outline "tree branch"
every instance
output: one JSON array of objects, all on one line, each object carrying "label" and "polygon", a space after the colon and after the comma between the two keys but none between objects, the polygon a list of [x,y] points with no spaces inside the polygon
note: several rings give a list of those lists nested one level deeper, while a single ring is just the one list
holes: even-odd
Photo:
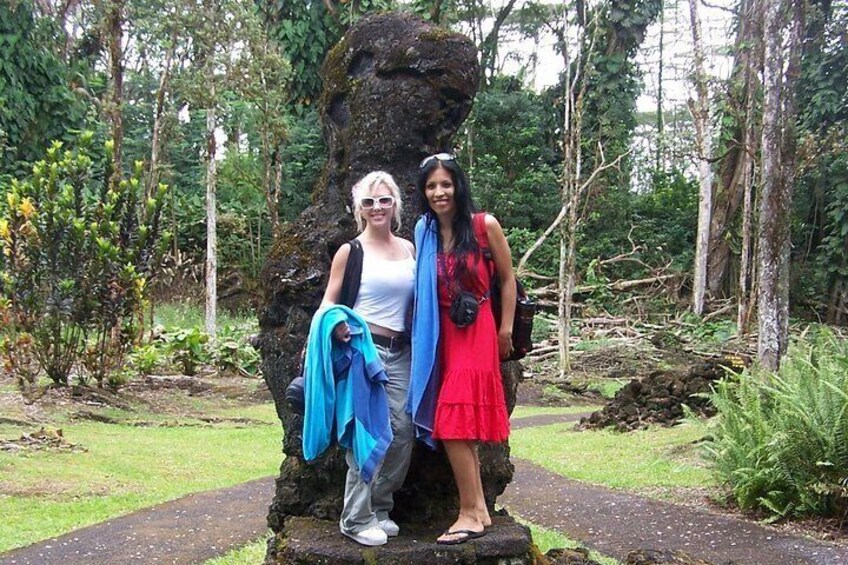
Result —
[{"label": "tree branch", "polygon": [[[562,206],[557,216],[544,232],[531,246],[525,253],[520,260],[516,269],[516,274],[521,275],[525,274],[525,265],[534,252],[541,246],[549,235],[558,227],[568,210],[568,204]],[[578,189],[581,194],[587,189],[600,173],[612,167],[617,167],[621,159],[630,153],[631,149],[617,156],[611,163],[603,164],[595,169],[590,176]]]},{"label": "tree branch", "polygon": [[513,9],[517,0],[510,0],[507,5],[500,9],[495,19],[492,29],[483,40],[481,45],[482,59],[482,66],[484,70],[494,70],[494,62],[497,52],[497,43],[500,30],[503,24]]}]

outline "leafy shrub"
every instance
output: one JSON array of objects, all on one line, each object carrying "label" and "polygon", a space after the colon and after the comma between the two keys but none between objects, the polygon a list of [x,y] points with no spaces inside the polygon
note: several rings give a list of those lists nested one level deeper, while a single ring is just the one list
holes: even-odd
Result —
[{"label": "leafy shrub", "polygon": [[210,336],[196,327],[190,328],[179,328],[165,333],[163,337],[168,344],[174,362],[179,365],[183,374],[191,376],[196,374],[199,366],[208,361],[209,356],[204,346],[209,340]]},{"label": "leafy shrub", "polygon": [[[28,332],[13,332],[8,330],[11,326],[11,311],[9,307],[9,301],[0,297],[0,326],[8,331],[0,334],[0,357],[3,361],[2,368],[5,373],[14,375],[19,389],[25,397],[29,397],[34,391],[37,382],[39,367],[33,351],[33,338]],[[10,335],[2,335],[6,332]]]},{"label": "leafy shrub", "polygon": [[81,363],[87,373],[79,373],[81,381],[89,374],[102,386],[109,372],[120,368],[137,331],[138,314],[143,305],[146,276],[154,255],[154,244],[159,234],[158,220],[166,187],[161,185],[156,197],[139,204],[141,164],[137,164],[134,176],[116,183],[109,183],[110,143],[97,161],[90,150],[93,134],[85,133],[80,136],[77,149],[67,150],[57,141],[48,149],[46,159],[34,164],[30,178],[13,179],[6,189],[6,205],[0,212],[0,240],[4,261],[0,282],[0,297],[6,301],[8,312],[7,336],[14,341],[24,334],[31,336],[33,354],[41,369],[57,384],[67,384],[71,371]]},{"label": "leafy shrub", "polygon": [[220,370],[232,372],[249,377],[257,376],[260,368],[261,360],[258,352],[251,346],[245,342],[234,339],[220,339],[213,344],[212,351],[212,357],[215,364]]},{"label": "leafy shrub", "polygon": [[777,375],[755,369],[736,378],[720,381],[712,398],[719,413],[710,424],[711,438],[706,445],[707,456],[718,479],[730,487],[733,498],[742,509],[763,511],[775,519],[791,516],[817,515],[822,516],[840,515],[848,511],[848,345],[825,333],[813,339],[811,343],[793,345]]},{"label": "leafy shrub", "polygon": [[213,361],[220,370],[232,372],[248,377],[254,377],[258,375],[261,363],[261,358],[257,350],[248,343],[249,333],[255,328],[253,323],[248,324],[226,325],[219,329],[218,339],[208,346]]},{"label": "leafy shrub", "polygon": [[139,374],[146,375],[150,375],[162,364],[164,353],[161,346],[155,342],[137,345],[131,353],[129,357],[130,364]]}]

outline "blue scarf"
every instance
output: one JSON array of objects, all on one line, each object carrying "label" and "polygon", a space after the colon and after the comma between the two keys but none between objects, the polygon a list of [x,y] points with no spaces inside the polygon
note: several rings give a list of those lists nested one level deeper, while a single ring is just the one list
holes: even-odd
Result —
[{"label": "blue scarf", "polygon": [[414,234],[416,253],[415,301],[412,331],[411,376],[408,403],[415,429],[416,437],[432,448],[436,448],[436,442],[432,437],[433,426],[436,404],[440,383],[440,377],[436,361],[439,338],[439,311],[437,285],[437,268],[438,238],[436,221],[423,216],[416,223]]},{"label": "blue scarf", "polygon": [[[393,439],[387,398],[384,383],[388,380],[365,320],[348,307],[339,305],[318,310],[313,317],[308,338],[305,365],[303,451],[305,460],[312,461],[327,449],[333,440],[333,429],[340,446],[352,450],[363,480],[369,483],[382,461]],[[351,341],[345,344],[336,341],[332,335],[335,325],[346,321],[351,329]]]}]

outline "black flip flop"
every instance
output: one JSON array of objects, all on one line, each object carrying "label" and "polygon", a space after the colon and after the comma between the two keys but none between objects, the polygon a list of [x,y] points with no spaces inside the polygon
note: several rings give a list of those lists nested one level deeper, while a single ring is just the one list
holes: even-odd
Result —
[{"label": "black flip flop", "polygon": [[462,537],[453,539],[443,540],[437,539],[436,543],[440,545],[456,545],[464,543],[469,540],[482,537],[486,535],[486,531],[476,531],[464,529],[452,531],[446,531],[442,534],[443,536],[447,535],[451,536],[456,535],[461,535]]}]

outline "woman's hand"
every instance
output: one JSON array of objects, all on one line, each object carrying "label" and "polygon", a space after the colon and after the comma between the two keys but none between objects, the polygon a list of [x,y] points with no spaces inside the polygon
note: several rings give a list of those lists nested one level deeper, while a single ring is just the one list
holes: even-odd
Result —
[{"label": "woman's hand", "polygon": [[333,336],[338,342],[343,343],[347,343],[351,341],[351,331],[349,325],[345,322],[339,322],[333,330]]},{"label": "woman's hand", "polygon": [[499,355],[501,360],[505,360],[509,357],[513,350],[512,343],[512,331],[503,329],[498,332],[498,339]]}]

